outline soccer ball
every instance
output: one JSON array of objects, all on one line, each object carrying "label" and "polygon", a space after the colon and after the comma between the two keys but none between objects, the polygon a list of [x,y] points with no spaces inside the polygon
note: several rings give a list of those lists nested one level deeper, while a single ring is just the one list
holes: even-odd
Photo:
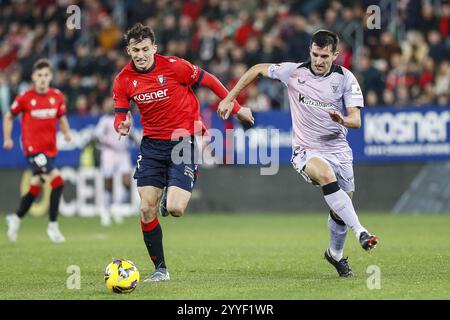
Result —
[{"label": "soccer ball", "polygon": [[133,291],[136,287],[139,281],[140,275],[138,270],[132,261],[124,259],[118,259],[111,262],[106,268],[104,278],[106,285],[107,289],[115,293],[129,293]]}]

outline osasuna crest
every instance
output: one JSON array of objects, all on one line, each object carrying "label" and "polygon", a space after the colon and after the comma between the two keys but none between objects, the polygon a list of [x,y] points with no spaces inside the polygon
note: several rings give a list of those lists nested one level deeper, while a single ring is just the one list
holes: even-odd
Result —
[{"label": "osasuna crest", "polygon": [[158,75],[158,80],[160,84],[160,85],[164,85],[165,83],[165,79],[163,75]]},{"label": "osasuna crest", "polygon": [[53,97],[50,97],[49,100],[50,104],[54,105],[56,101],[55,100]]},{"label": "osasuna crest", "polygon": [[331,82],[330,85],[332,89],[333,93],[337,93],[339,88],[339,83],[335,83]]}]

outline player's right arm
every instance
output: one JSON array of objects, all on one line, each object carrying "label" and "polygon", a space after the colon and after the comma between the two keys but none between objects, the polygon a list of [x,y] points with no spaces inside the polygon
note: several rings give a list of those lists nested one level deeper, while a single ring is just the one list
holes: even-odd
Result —
[{"label": "player's right arm", "polygon": [[12,105],[11,106],[10,111],[7,112],[4,117],[3,124],[3,138],[4,136],[3,147],[7,150],[13,149],[14,143],[11,136],[12,132],[13,124],[14,117],[16,116],[24,110],[24,104],[22,100],[23,100],[24,94],[17,96]]},{"label": "player's right arm", "polygon": [[125,90],[122,87],[119,77],[116,77],[113,87],[113,95],[115,114],[114,127],[117,133],[119,133],[119,140],[121,136],[127,136],[129,133],[131,125],[131,113],[129,110],[129,99],[126,94]]},{"label": "player's right arm", "polygon": [[5,115],[3,121],[3,134],[4,138],[3,145],[4,149],[9,150],[13,148],[14,144],[12,139],[11,136],[13,124],[13,119],[14,119],[12,114],[9,110]]},{"label": "player's right arm", "polygon": [[271,64],[257,64],[252,67],[242,76],[238,82],[234,87],[228,94],[220,103],[217,111],[220,118],[224,119],[228,119],[229,115],[230,115],[234,105],[233,102],[238,96],[242,90],[246,88],[249,84],[255,80],[256,78],[261,76],[268,77],[268,70]]}]

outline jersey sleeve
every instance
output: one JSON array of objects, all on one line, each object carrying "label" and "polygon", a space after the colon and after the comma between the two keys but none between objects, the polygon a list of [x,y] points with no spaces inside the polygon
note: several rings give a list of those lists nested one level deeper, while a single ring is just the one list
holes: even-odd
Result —
[{"label": "jersey sleeve", "polygon": [[204,72],[200,67],[196,66],[185,60],[181,58],[174,57],[169,58],[169,63],[171,63],[176,76],[178,81],[182,84],[184,84],[188,86],[192,86],[196,85],[201,82]]},{"label": "jersey sleeve", "polygon": [[344,104],[346,108],[351,107],[364,107],[364,101],[362,92],[358,82],[356,78],[350,71],[346,70],[344,76],[344,92],[343,96]]},{"label": "jersey sleeve", "polygon": [[24,95],[23,94],[16,96],[16,97],[11,106],[10,111],[13,116],[17,116],[20,113],[24,111],[24,104],[25,106],[24,99]]},{"label": "jersey sleeve", "polygon": [[299,65],[300,64],[296,63],[286,62],[287,63],[275,64],[271,64],[268,69],[268,77],[270,78],[279,80],[287,86],[290,75],[296,70]]},{"label": "jersey sleeve", "polygon": [[124,89],[123,88],[119,77],[115,77],[117,78],[114,81],[113,88],[113,92],[114,108],[128,108],[129,106],[129,100]]},{"label": "jersey sleeve", "polygon": [[59,118],[63,116],[67,113],[67,107],[65,101],[65,96],[61,93],[59,93],[59,99],[60,101],[57,113],[57,117]]}]

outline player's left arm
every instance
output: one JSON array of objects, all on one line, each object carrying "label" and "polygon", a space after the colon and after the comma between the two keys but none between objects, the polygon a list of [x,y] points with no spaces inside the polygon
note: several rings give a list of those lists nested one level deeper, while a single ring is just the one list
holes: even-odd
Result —
[{"label": "player's left arm", "polygon": [[343,81],[344,85],[343,95],[342,97],[343,103],[346,107],[347,112],[347,116],[345,116],[340,113],[336,111],[330,112],[330,116],[332,120],[339,123],[344,126],[348,128],[355,128],[357,129],[361,127],[361,115],[360,109],[364,107],[364,101],[362,92],[358,82],[354,75],[348,70],[344,68],[344,77]]},{"label": "player's left arm", "polygon": [[66,116],[67,110],[67,108],[65,102],[65,98],[63,94],[58,90],[57,90],[60,102],[57,112],[57,116],[59,120],[60,128],[60,129],[64,136],[65,141],[68,142],[72,141],[71,131],[69,123]]},{"label": "player's left arm", "polygon": [[10,150],[13,148],[14,144],[11,135],[12,134],[13,122],[14,118],[12,113],[9,111],[4,115],[3,122],[3,137],[4,143],[3,141],[3,146],[6,150]]},{"label": "player's left arm", "polygon": [[348,128],[353,128],[357,129],[361,127],[361,122],[360,107],[350,107],[346,109],[348,114],[347,116],[343,116],[340,112],[334,111],[330,112],[330,116],[332,120]]},{"label": "player's left arm", "polygon": [[60,129],[64,136],[65,141],[68,142],[72,141],[72,138],[70,126],[66,116],[64,115],[59,118],[60,128]]},{"label": "player's left arm", "polygon": [[[202,69],[203,75],[198,85],[204,86],[208,88],[218,97],[222,100],[229,94],[229,92],[217,77],[203,70]],[[252,126],[254,123],[254,119],[252,113],[250,109],[245,107],[241,107],[238,102],[234,98],[233,103],[234,105],[231,114],[236,115],[237,118],[242,122],[250,123]]]},{"label": "player's left arm", "polygon": [[125,89],[122,88],[121,82],[122,80],[117,76],[114,81],[113,88],[113,95],[115,114],[114,124],[114,128],[119,135],[119,141],[122,136],[128,136],[130,131],[131,125],[131,112],[129,109],[129,104],[130,102]]},{"label": "player's left arm", "polygon": [[[204,86],[211,90],[215,95],[221,99],[223,99],[228,95],[228,91],[222,83],[213,75],[198,67],[193,65],[186,60],[175,57],[172,58],[175,73],[180,83],[193,87],[200,86]],[[231,113],[235,115],[242,122],[249,123],[253,126],[254,119],[250,109],[246,108],[240,106],[234,98],[233,101],[233,107]]]}]

